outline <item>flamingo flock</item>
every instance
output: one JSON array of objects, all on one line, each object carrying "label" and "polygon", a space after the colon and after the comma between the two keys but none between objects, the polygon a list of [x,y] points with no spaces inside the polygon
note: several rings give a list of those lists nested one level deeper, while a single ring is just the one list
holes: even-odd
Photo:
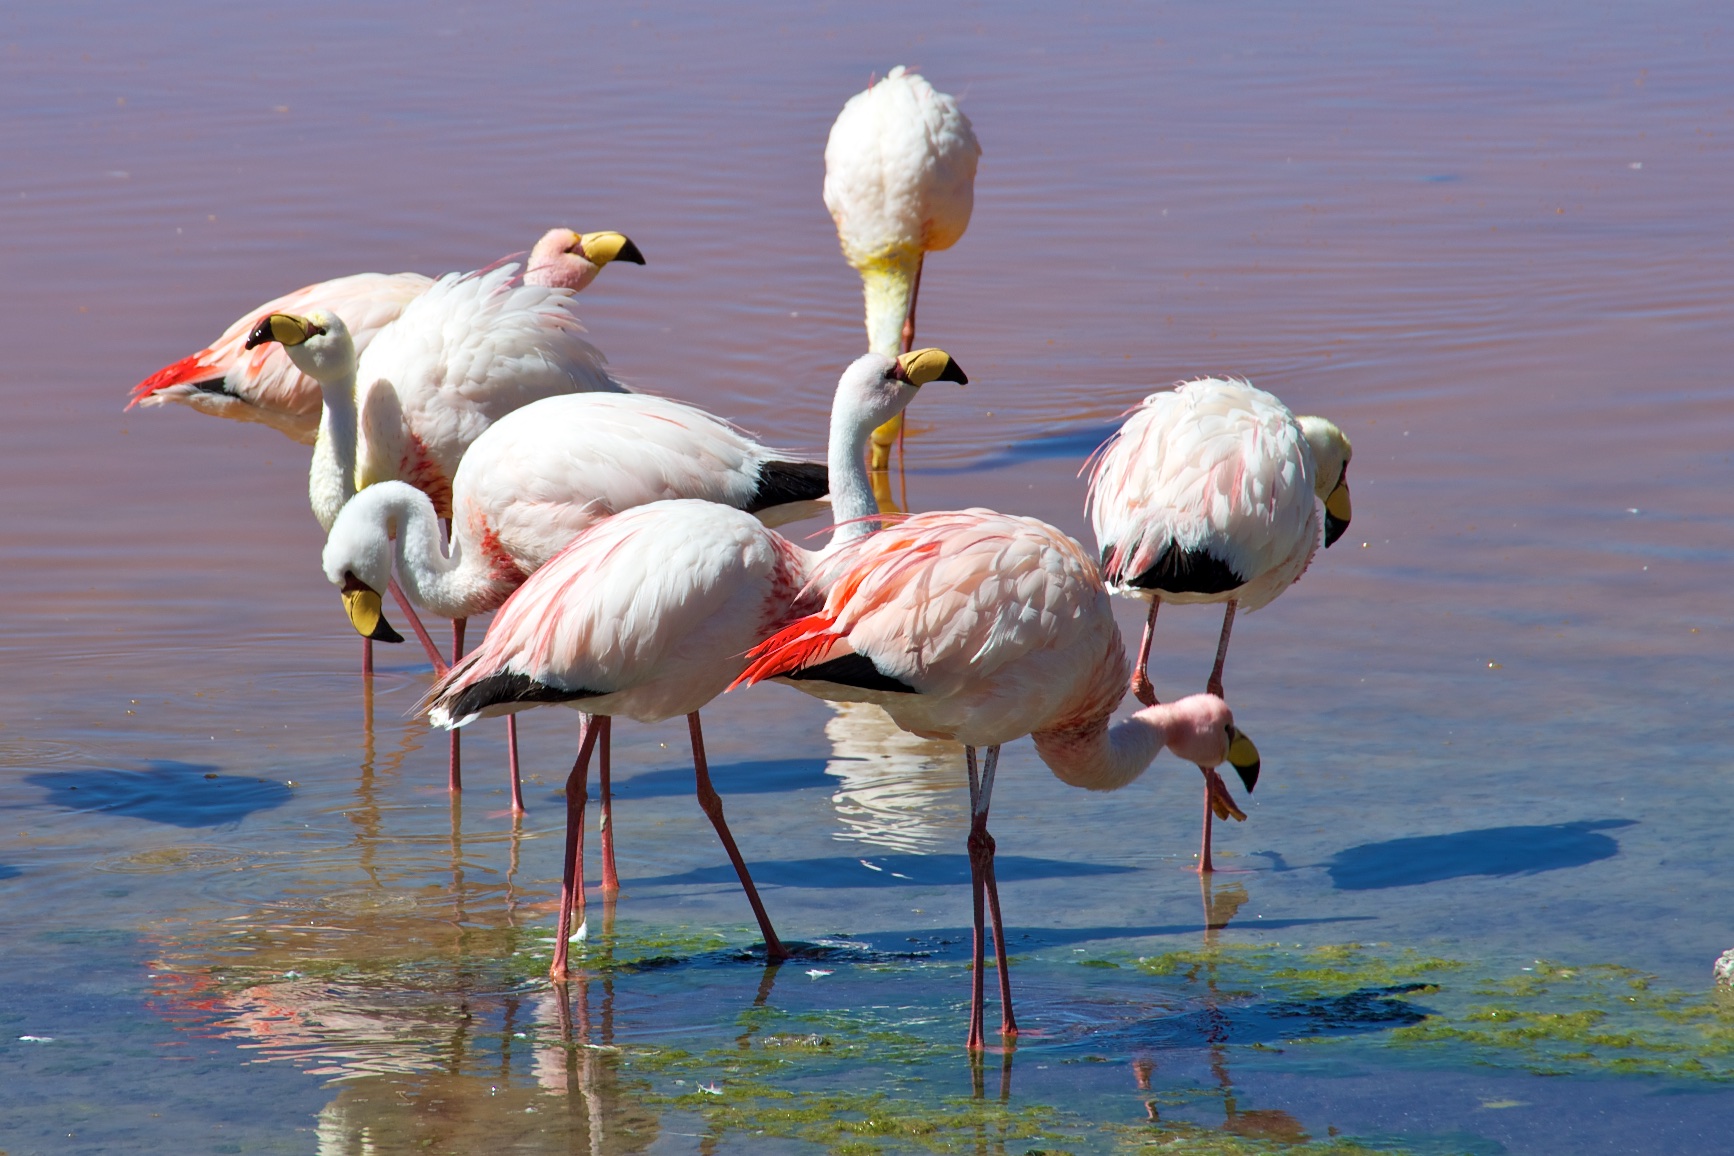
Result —
[{"label": "flamingo flock", "polygon": [[[968,228],[980,145],[957,101],[900,67],[846,102],[826,142],[823,198],[864,292],[867,345],[836,381],[826,462],[781,455],[705,410],[623,386],[582,331],[573,300],[610,262],[646,263],[623,233],[550,229],[527,257],[440,277],[362,273],[306,287],[248,311],[209,346],[145,378],[128,406],[176,403],[219,417],[264,423],[312,447],[308,499],[326,538],[321,564],[365,644],[403,641],[384,615],[391,594],[433,662],[436,681],[416,709],[453,734],[447,782],[460,790],[457,730],[478,719],[558,704],[580,711],[578,753],[566,784],[567,830],[552,976],[563,981],[585,897],[584,837],[590,763],[600,751],[602,893],[617,893],[608,747],[613,719],[688,719],[697,800],[733,864],[773,965],[789,957],[729,827],[706,759],[699,712],[720,694],[773,679],[833,702],[873,704],[909,735],[964,743],[970,791],[969,855],[974,934],[968,1049],[985,1048],[985,949],[991,924],[1004,1040],[1017,1035],[988,818],[1002,745],[1027,735],[1054,776],[1084,790],[1115,791],[1138,779],[1164,748],[1202,770],[1207,794],[1200,872],[1211,872],[1211,816],[1245,818],[1216,769],[1227,762],[1250,793],[1258,781],[1260,756],[1224,701],[1222,671],[1234,614],[1264,607],[1347,527],[1349,439],[1327,420],[1295,416],[1274,396],[1237,379],[1199,378],[1146,396],[1092,460],[1087,505],[1097,550],[1036,519],[982,508],[903,514],[887,508],[885,475],[906,409],[927,386],[968,380],[949,352],[914,346],[916,305],[926,254],[952,247]],[[1206,691],[1160,704],[1145,668],[1161,603],[1223,603],[1222,636]],[[1110,604],[1115,593],[1151,603],[1137,659],[1130,662]],[[810,551],[776,529],[830,508],[830,544]],[[421,624],[415,607],[454,621],[449,660]],[[515,728],[507,736],[514,811],[523,811]],[[464,653],[465,620],[495,613],[478,647]],[[1118,724],[1111,719],[1129,688],[1142,706]]]}]

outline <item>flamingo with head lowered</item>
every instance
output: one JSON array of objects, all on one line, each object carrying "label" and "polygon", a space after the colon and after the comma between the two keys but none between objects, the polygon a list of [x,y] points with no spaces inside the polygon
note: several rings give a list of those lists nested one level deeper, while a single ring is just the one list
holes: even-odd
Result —
[{"label": "flamingo with head lowered", "polygon": [[[877,510],[863,456],[872,430],[907,405],[922,385],[937,380],[964,382],[964,375],[947,353],[929,348],[890,359],[867,353],[843,372],[834,400],[828,455],[835,533],[824,553],[804,551],[744,512],[713,503],[684,500],[659,501],[624,511],[593,526],[525,581],[500,609],[482,644],[438,682],[422,705],[436,725],[458,728],[477,718],[558,702],[600,718],[621,715],[648,722],[687,715],[699,802],[726,849],[754,911],[771,961],[787,958],[731,834],[707,768],[698,711],[742,673],[746,652],[798,611],[797,598],[825,554],[872,532]],[[589,727],[566,788],[569,825],[560,917],[551,974],[564,978],[573,906],[583,898],[582,849],[588,768],[596,728]]]},{"label": "flamingo with head lowered", "polygon": [[[1256,774],[1258,755],[1219,696],[1201,695],[1143,709],[1111,728],[1108,720],[1126,690],[1126,655],[1099,572],[1078,543],[1045,522],[979,509],[912,515],[829,556],[814,572],[810,592],[823,591],[823,606],[757,645],[737,685],[778,678],[823,699],[877,703],[902,728],[919,736],[965,743],[971,793],[970,858],[974,925],[969,1049],[983,1047],[984,899],[991,911],[1004,1036],[1016,1035],[988,817],[1000,746],[1027,734],[1054,775],[1072,785],[1095,790],[1116,790],[1138,778],[1164,747],[1195,764],[1213,766],[1225,761]],[[979,770],[976,749],[986,748]]]},{"label": "flamingo with head lowered", "polygon": [[[1239,380],[1203,378],[1146,397],[1096,455],[1087,505],[1099,545],[1104,577],[1111,590],[1151,602],[1132,680],[1132,692],[1145,704],[1157,701],[1146,670],[1157,612],[1163,602],[1226,604],[1219,643],[1207,691],[1223,695],[1222,671],[1236,608],[1254,611],[1271,602],[1307,569],[1322,534],[1318,503],[1324,504],[1323,541],[1328,548],[1350,524],[1351,508],[1346,473],[1352,449],[1344,433],[1325,418],[1295,416],[1274,396]],[[1199,871],[1212,872],[1212,817],[1245,819],[1216,772],[1203,766],[1206,792]],[[1241,776],[1249,793],[1257,778]]]}]

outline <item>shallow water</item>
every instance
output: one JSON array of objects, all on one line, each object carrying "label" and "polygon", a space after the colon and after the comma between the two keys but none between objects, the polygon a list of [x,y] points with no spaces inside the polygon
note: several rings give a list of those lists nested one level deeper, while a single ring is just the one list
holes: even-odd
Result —
[{"label": "shallow water", "polygon": [[[1734,1121],[1722,1005],[1706,1002],[1710,962],[1734,940],[1722,820],[1733,804],[1725,700],[1731,145],[1727,18],[1707,3],[1600,13],[1577,4],[1412,13],[1366,4],[1215,10],[1096,7],[1062,23],[1033,9],[513,8],[308,5],[278,12],[174,3],[20,8],[0,15],[6,342],[3,450],[7,704],[0,726],[0,1133],[5,1151],[512,1151],[1111,1150],[1178,1138],[1204,1152],[1341,1138],[1416,1152],[1699,1152]],[[818,196],[824,133],[844,98],[901,61],[962,98],[985,148],[969,234],[925,268],[920,331],[967,366],[970,387],[925,390],[912,417],[907,490],[918,509],[982,503],[1043,516],[1087,540],[1076,468],[1117,414],[1148,390],[1199,373],[1238,373],[1344,425],[1355,441],[1355,525],[1276,605],[1237,623],[1227,691],[1265,760],[1247,824],[1218,832],[1219,875],[1202,898],[1194,875],[1198,782],[1171,762],[1109,797],[1064,789],[1022,744],[1007,750],[994,814],[1024,1040],[976,1074],[962,1056],[968,906],[959,754],[776,687],[720,701],[704,724],[733,825],[786,937],[834,944],[771,974],[735,956],[755,939],[723,858],[688,795],[681,726],[616,729],[622,897],[612,935],[594,910],[587,978],[561,998],[542,978],[574,715],[546,711],[525,720],[531,813],[516,831],[505,812],[499,727],[473,727],[460,806],[443,789],[444,740],[403,716],[430,678],[413,653],[387,653],[367,701],[303,498],[306,451],[271,432],[177,411],[119,411],[128,387],[275,293],[343,271],[470,268],[525,246],[550,223],[628,231],[651,264],[609,270],[581,301],[593,337],[629,381],[705,404],[784,446],[819,449],[834,376],[861,345],[859,294]],[[1521,1014],[1602,1016],[1647,1046],[1578,1039],[1530,1047],[1465,1034],[1500,1000]],[[1204,609],[1164,615],[1154,672],[1165,697],[1202,684],[1219,621]],[[1320,946],[1350,942],[1462,964],[1412,981],[1370,964],[1288,979]],[[1538,961],[1631,967],[1587,988],[1528,989]],[[1137,963],[1211,943],[1218,954],[1188,972]]]}]

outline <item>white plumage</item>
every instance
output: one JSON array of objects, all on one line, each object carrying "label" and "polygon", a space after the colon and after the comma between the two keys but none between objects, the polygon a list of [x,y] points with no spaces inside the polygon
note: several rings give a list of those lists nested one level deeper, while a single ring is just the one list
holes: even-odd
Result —
[{"label": "white plumage", "polygon": [[[835,222],[844,255],[863,280],[869,350],[891,358],[913,346],[915,306],[924,254],[951,247],[965,233],[973,208],[973,186],[981,150],[969,121],[953,97],[936,91],[924,78],[898,65],[881,81],[850,98],[834,123],[825,148],[824,201]],[[881,468],[901,426],[901,417],[874,435],[874,468]]]},{"label": "white plumage", "polygon": [[[390,274],[362,273],[313,284],[265,303],[237,320],[211,345],[151,375],[134,388],[127,408],[176,402],[214,416],[265,424],[309,446],[316,440],[321,402],[318,384],[300,372],[282,349],[274,345],[247,349],[245,341],[260,319],[273,313],[307,314],[321,309],[345,319],[359,357],[376,334],[399,317],[408,303],[429,290],[435,279],[417,272]],[[547,231],[530,253],[524,277],[526,283],[580,291],[613,259],[643,264],[643,257],[629,240],[617,233],[579,234],[563,227]]]},{"label": "white plumage", "polygon": [[[1323,418],[1295,418],[1277,397],[1236,379],[1202,378],[1147,396],[1097,454],[1086,505],[1099,543],[1103,576],[1112,591],[1149,600],[1151,607],[1133,673],[1132,689],[1141,702],[1156,702],[1146,669],[1157,612],[1162,603],[1225,603],[1223,625],[1208,692],[1223,695],[1222,672],[1235,611],[1261,609],[1301,576],[1319,545],[1321,522],[1317,501],[1325,501],[1327,546],[1347,527],[1350,513],[1346,471],[1352,447],[1339,429]],[[1200,871],[1211,871],[1211,816],[1245,818],[1216,775],[1207,769]]]}]

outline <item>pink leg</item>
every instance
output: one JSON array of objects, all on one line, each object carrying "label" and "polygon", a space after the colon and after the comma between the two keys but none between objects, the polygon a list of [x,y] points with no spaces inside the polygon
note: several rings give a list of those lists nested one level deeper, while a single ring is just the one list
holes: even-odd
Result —
[{"label": "pink leg", "polygon": [[600,720],[602,729],[599,741],[599,777],[601,813],[600,818],[600,836],[602,863],[602,892],[605,897],[616,896],[620,889],[615,863],[611,808],[611,718],[605,717]]},{"label": "pink leg", "polygon": [[421,643],[433,666],[436,677],[442,677],[449,668],[396,579],[394,577],[387,588],[410,624],[413,632]]},{"label": "pink leg", "polygon": [[787,959],[789,954],[776,935],[724,818],[721,800],[711,783],[704,748],[698,712],[687,715],[694,757],[697,798],[702,809],[710,820],[736,871],[759,925],[766,944],[767,962],[776,963]]},{"label": "pink leg", "polygon": [[[448,789],[455,793],[462,791],[461,768],[461,733],[459,729],[452,729],[449,733],[449,754]],[[463,652],[466,619],[453,619],[452,624],[452,651],[454,664],[461,659]]]},{"label": "pink leg", "polygon": [[1220,775],[1213,768],[1199,767],[1205,778],[1205,800],[1203,826],[1203,837],[1199,869],[1202,875],[1213,871],[1211,855],[1213,817],[1227,819],[1232,817],[1238,821],[1245,821],[1246,815],[1235,803]]},{"label": "pink leg", "polygon": [[588,716],[582,732],[579,751],[565,788],[567,819],[561,900],[554,953],[549,975],[556,980],[565,980],[569,975],[567,961],[574,905],[583,908],[583,861],[584,815],[587,798],[588,765],[597,737],[597,730]]},{"label": "pink leg", "polygon": [[1148,676],[1147,669],[1154,628],[1160,605],[1160,599],[1153,596],[1149,613],[1138,653],[1130,689],[1139,702],[1146,706],[1157,705],[1158,700]]},{"label": "pink leg", "polygon": [[914,347],[916,308],[918,300],[924,257],[924,253],[918,261],[911,293],[910,304],[904,323],[901,336],[902,352],[910,352]]},{"label": "pink leg", "polygon": [[1002,1007],[1002,1037],[1015,1037],[1018,1033],[1015,1021],[1009,979],[1009,964],[1004,936],[1004,930],[993,863],[996,843],[985,829],[990,797],[999,754],[999,746],[987,750],[982,775],[982,817],[986,859],[983,875],[989,912],[993,926],[993,938]]},{"label": "pink leg", "polygon": [[362,673],[365,678],[372,678],[374,670],[373,642],[371,638],[363,638],[363,644],[364,648],[362,664]]},{"label": "pink leg", "polygon": [[1227,602],[1214,666],[1207,684],[1207,692],[1215,695],[1220,698],[1224,697],[1222,674],[1232,626],[1238,602],[1232,599]]},{"label": "pink leg", "polygon": [[1203,826],[1201,850],[1198,869],[1201,874],[1213,873],[1213,865],[1211,856],[1212,844],[1212,831],[1213,809],[1210,786],[1207,780],[1203,816]]},{"label": "pink leg", "polygon": [[523,815],[526,811],[522,796],[516,714],[507,715],[507,742],[510,779],[511,811],[514,816]]}]

